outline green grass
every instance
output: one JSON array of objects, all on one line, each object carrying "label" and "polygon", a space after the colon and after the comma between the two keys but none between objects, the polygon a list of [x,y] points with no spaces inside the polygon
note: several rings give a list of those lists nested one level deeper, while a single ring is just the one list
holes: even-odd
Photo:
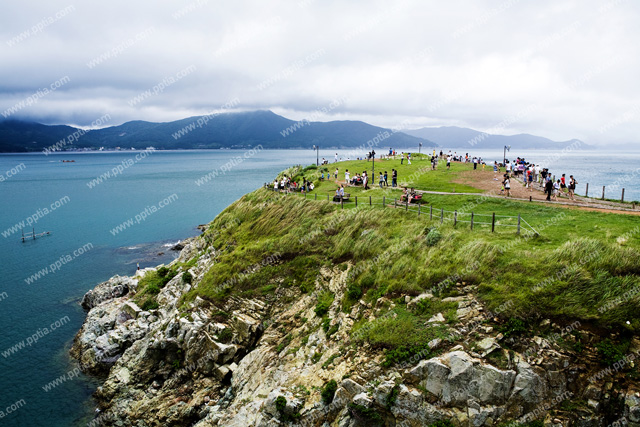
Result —
[{"label": "green grass", "polygon": [[[344,311],[361,298],[373,303],[381,296],[393,298],[425,292],[450,278],[478,286],[478,294],[490,311],[507,306],[501,314],[503,318],[533,319],[543,317],[575,319],[636,331],[640,328],[640,314],[636,309],[640,296],[635,295],[608,309],[602,309],[604,305],[640,285],[640,236],[637,216],[585,211],[536,203],[458,195],[428,195],[428,203],[446,210],[464,210],[471,205],[475,214],[522,215],[541,235],[515,235],[515,228],[498,227],[494,234],[485,226],[476,226],[472,232],[467,224],[429,220],[428,206],[423,207],[423,215],[392,208],[360,206],[354,211],[355,203],[346,203],[344,209],[332,203],[294,195],[282,195],[262,189],[245,196],[224,210],[211,225],[204,235],[217,251],[216,260],[197,287],[186,296],[186,302],[198,296],[219,303],[233,295],[275,298],[279,289],[288,288],[300,293],[319,292],[320,317],[324,316],[333,296],[315,288],[320,268],[348,269],[348,293],[341,303]],[[439,309],[446,316],[454,307],[425,308],[423,313],[402,313],[387,332],[374,330],[365,338],[378,347],[388,349],[411,348],[412,339],[404,331],[415,330],[417,319]],[[437,185],[439,175],[428,172],[423,179],[434,178],[433,183],[425,182],[423,186]],[[262,265],[265,258],[278,253],[277,262]],[[439,239],[427,238],[434,228],[438,229]],[[325,182],[318,186],[318,191],[334,187]],[[145,286],[145,295],[152,295],[153,287]],[[363,193],[382,195],[379,189]],[[306,170],[305,175],[317,174],[318,170]],[[341,179],[346,164],[340,163]],[[299,174],[300,168],[288,172]],[[421,162],[415,159],[414,168]]]}]

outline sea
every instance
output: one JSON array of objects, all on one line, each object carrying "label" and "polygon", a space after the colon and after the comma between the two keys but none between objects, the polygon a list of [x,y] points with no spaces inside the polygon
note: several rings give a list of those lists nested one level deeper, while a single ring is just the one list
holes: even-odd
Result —
[{"label": "sea", "polygon": [[[0,426],[83,426],[90,422],[95,412],[95,404],[91,396],[100,381],[79,373],[76,362],[68,357],[71,344],[86,315],[78,303],[89,289],[115,275],[133,275],[138,265],[142,268],[169,262],[178,255],[171,248],[179,241],[199,234],[198,225],[207,223],[236,199],[270,181],[283,169],[296,164],[313,164],[324,156],[333,164],[336,150],[316,153],[312,150],[208,150],[84,152],[0,154],[0,325]],[[532,151],[509,152],[509,158],[520,156],[534,162],[548,162],[553,174],[573,174],[579,181],[578,194],[588,181],[592,189],[623,183],[605,196],[618,198],[624,186],[626,200],[640,200],[640,187],[636,183],[640,173],[640,152],[582,151],[569,153]],[[491,162],[503,159],[501,149],[471,153]],[[364,155],[341,149],[338,153],[340,160]]]}]

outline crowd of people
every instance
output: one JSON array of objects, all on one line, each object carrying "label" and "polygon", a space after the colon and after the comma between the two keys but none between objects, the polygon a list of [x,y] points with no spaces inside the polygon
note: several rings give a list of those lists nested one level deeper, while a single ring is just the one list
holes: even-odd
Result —
[{"label": "crowd of people", "polygon": [[[555,179],[548,168],[541,168],[539,164],[529,163],[523,158],[519,157],[511,162],[507,161],[504,163],[505,172],[503,176],[501,192],[507,197],[511,196],[510,192],[511,186],[511,177],[521,178],[523,183],[531,193],[536,185],[546,193],[546,200],[549,201],[553,198],[554,202],[558,200],[558,197],[567,193],[569,200],[575,200],[575,192],[577,181],[572,174],[567,181],[566,174],[563,173],[559,179]],[[500,173],[501,165],[494,161],[494,173]]]},{"label": "crowd of people", "polygon": [[[567,180],[565,173],[557,180],[548,169],[527,161],[523,158],[519,157],[512,161],[507,160],[503,163],[493,162],[494,180],[502,182],[500,193],[507,197],[511,197],[513,180],[522,180],[525,187],[532,192],[536,186],[546,194],[546,200],[556,200],[566,194],[570,200],[575,200],[576,179],[571,174]],[[347,168],[344,172],[344,180],[342,184],[338,179],[340,170],[337,166],[332,173],[325,168],[321,170],[320,180],[334,180],[338,186],[336,190],[336,197],[344,197],[344,186],[360,186],[367,191],[375,183],[376,177],[365,171],[357,172],[353,175]],[[475,171],[479,164],[485,170],[486,162],[479,156],[472,156],[467,153],[463,155],[449,150],[447,154],[441,150],[437,153],[435,149],[429,156],[432,170],[437,169],[438,163],[442,160],[446,161],[446,167],[449,171],[452,162],[472,163]],[[308,192],[313,190],[314,184],[303,177],[298,183],[285,175],[282,179],[273,181],[274,190]],[[387,170],[378,172],[377,183],[380,188],[389,187],[389,178],[391,178],[391,188],[398,187],[398,171],[394,167],[389,175]],[[400,154],[400,164],[411,165],[412,153],[397,153],[395,149],[389,148],[388,158],[396,158]],[[402,198],[411,202],[417,200],[419,195],[412,187],[409,191],[405,187]],[[373,150],[366,155],[367,161],[376,157]],[[502,179],[498,179],[497,174],[504,172]],[[337,152],[334,161],[338,161],[339,157]],[[329,164],[323,157],[323,165]]]},{"label": "crowd of people", "polygon": [[281,191],[292,192],[299,191],[303,193],[312,191],[315,186],[312,182],[303,177],[302,176],[300,184],[286,175],[285,175],[279,180],[276,178],[273,183],[273,187],[274,191]]}]

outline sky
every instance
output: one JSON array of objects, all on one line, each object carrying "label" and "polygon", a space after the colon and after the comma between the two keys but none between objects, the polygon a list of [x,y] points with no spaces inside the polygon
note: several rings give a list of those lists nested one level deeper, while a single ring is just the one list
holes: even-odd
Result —
[{"label": "sky", "polygon": [[208,0],[79,2],[36,0],[4,4],[0,25],[0,118],[28,119],[50,124],[98,127],[118,125],[131,120],[166,121],[213,113],[267,109],[294,120],[361,120],[374,125],[403,130],[435,126],[460,126],[498,134],[532,133],[563,142],[574,138],[602,147],[629,143],[640,148],[640,2],[625,0],[515,0],[435,1],[413,0],[385,1],[289,0],[215,2]]}]

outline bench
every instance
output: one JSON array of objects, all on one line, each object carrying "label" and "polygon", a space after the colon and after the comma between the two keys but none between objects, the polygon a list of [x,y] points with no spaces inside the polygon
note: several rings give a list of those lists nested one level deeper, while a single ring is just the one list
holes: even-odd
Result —
[{"label": "bench", "polygon": [[[342,201],[347,202],[348,202],[350,197],[350,193],[345,193],[343,197],[342,196]],[[336,195],[334,195],[333,200],[335,202],[340,202],[341,200],[340,196]]]}]

